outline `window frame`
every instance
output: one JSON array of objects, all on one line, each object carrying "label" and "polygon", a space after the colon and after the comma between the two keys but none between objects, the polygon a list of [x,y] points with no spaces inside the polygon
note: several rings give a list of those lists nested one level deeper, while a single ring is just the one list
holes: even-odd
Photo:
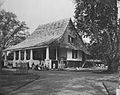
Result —
[{"label": "window frame", "polygon": [[78,57],[78,50],[72,50],[72,57],[73,59],[77,59]]},{"label": "window frame", "polygon": [[70,43],[74,43],[74,38],[72,36],[68,35],[68,42]]}]

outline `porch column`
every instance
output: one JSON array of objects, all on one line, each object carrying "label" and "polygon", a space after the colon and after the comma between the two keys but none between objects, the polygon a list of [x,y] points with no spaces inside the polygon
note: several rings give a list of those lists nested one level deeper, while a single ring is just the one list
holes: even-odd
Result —
[{"label": "porch column", "polygon": [[7,61],[7,52],[5,52],[5,61]]},{"label": "porch column", "polygon": [[16,61],[15,63],[16,59],[16,52],[14,50],[14,54],[13,63],[13,67],[16,67]]},{"label": "porch column", "polygon": [[7,64],[7,50],[5,53],[4,65],[5,67]]},{"label": "porch column", "polygon": [[56,46],[56,60],[58,60],[58,51]]},{"label": "porch column", "polygon": [[46,55],[45,64],[50,70],[51,68],[51,61],[49,57],[49,47],[50,46],[46,47]]},{"label": "porch column", "polygon": [[30,53],[30,60],[33,60],[33,50],[31,48]]},{"label": "porch column", "polygon": [[21,51],[19,49],[19,60],[21,60]]},{"label": "porch column", "polygon": [[49,47],[46,47],[46,60],[49,60]]},{"label": "porch column", "polygon": [[31,48],[30,53],[30,55],[29,66],[32,67],[33,62],[34,64],[33,59],[33,50]]},{"label": "porch column", "polygon": [[24,60],[26,60],[26,50],[24,50]]},{"label": "porch column", "polygon": [[16,58],[16,52],[14,50],[14,59],[13,59],[15,62]]}]

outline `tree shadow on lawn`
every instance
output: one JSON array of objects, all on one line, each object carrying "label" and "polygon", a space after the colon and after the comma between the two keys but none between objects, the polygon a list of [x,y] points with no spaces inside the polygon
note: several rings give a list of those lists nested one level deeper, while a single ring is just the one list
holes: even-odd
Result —
[{"label": "tree shadow on lawn", "polygon": [[104,87],[106,90],[108,94],[109,95],[116,95],[116,89],[117,85],[116,87],[117,83],[108,81],[104,81],[102,82]]},{"label": "tree shadow on lawn", "polygon": [[104,71],[93,71],[93,73],[100,74],[106,76],[106,75],[110,76],[109,75],[114,77],[112,78],[104,79],[103,77],[103,80],[100,80],[102,83],[108,94],[109,95],[116,95],[116,88],[118,84],[118,72],[111,72],[107,70],[102,70]]}]

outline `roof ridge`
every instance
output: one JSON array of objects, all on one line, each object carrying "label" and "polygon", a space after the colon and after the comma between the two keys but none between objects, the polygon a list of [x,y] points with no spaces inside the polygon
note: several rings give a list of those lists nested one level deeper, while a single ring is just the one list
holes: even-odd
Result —
[{"label": "roof ridge", "polygon": [[44,26],[48,25],[59,22],[67,20],[65,21],[68,21],[72,18],[64,18],[66,19],[61,19],[47,23],[43,24],[41,24],[34,30],[36,31],[40,26]]}]

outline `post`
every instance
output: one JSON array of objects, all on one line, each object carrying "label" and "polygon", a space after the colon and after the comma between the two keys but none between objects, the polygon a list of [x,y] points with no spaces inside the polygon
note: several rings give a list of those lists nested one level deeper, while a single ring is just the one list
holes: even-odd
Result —
[{"label": "post", "polygon": [[19,49],[19,62],[21,59],[21,51]]},{"label": "post", "polygon": [[29,63],[30,67],[32,67],[33,61],[33,50],[31,48],[30,53],[30,59]]},{"label": "post", "polygon": [[46,60],[49,60],[49,47],[46,47]]},{"label": "post", "polygon": [[4,65],[5,67],[7,64],[7,50],[5,53]]},{"label": "post", "polygon": [[14,62],[16,59],[16,52],[14,50]]},{"label": "post", "polygon": [[5,61],[7,61],[7,52],[5,52]]},{"label": "post", "polygon": [[26,61],[26,50],[24,50],[24,61]]},{"label": "post", "polygon": [[33,50],[31,48],[30,53],[30,60],[33,60]]},{"label": "post", "polygon": [[16,61],[15,63],[16,59],[16,52],[14,50],[14,54],[13,63],[13,67],[16,67]]},{"label": "post", "polygon": [[50,70],[51,68],[51,60],[49,58],[49,47],[50,46],[46,47],[46,55],[45,64]]}]

